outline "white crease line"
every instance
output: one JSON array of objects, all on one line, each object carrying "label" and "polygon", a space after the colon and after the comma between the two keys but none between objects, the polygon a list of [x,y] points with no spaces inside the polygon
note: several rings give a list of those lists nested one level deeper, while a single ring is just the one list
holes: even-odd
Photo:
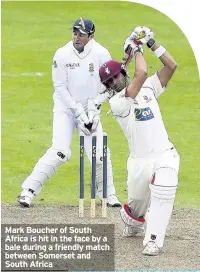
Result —
[{"label": "white crease line", "polygon": [[39,77],[46,75],[44,73],[40,72],[35,72],[31,73],[27,73],[17,74],[3,73],[1,74],[3,78],[4,77],[21,77],[26,76],[30,77],[35,76],[41,76]]}]

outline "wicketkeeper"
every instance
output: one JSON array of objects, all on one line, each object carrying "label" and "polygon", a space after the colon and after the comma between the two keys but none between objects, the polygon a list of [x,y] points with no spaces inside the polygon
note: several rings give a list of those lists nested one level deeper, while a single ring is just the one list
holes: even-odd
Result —
[{"label": "wicketkeeper", "polygon": [[[111,56],[108,50],[94,40],[95,26],[91,20],[87,19],[79,18],[73,25],[72,29],[73,33],[73,39],[57,50],[53,58],[52,73],[52,77],[54,88],[53,101],[54,99],[53,118],[53,130],[52,145],[42,157],[38,161],[33,169],[32,173],[26,178],[22,184],[22,191],[18,197],[18,202],[24,206],[29,207],[35,196],[39,194],[47,179],[51,177],[61,165],[69,160],[71,156],[71,151],[70,146],[75,128],[79,134],[82,133],[85,135],[85,148],[90,164],[92,160],[92,133],[95,132],[97,136],[97,148],[96,152],[97,156],[96,181],[99,199],[102,199],[103,176],[102,163],[103,130],[100,119],[100,109],[95,106],[105,100],[104,95],[99,93],[102,87],[99,75],[99,67],[106,61],[110,60]],[[108,175],[107,180],[107,204],[113,207],[121,205],[115,194],[115,187],[113,183],[113,175],[109,149],[108,148],[107,171]],[[66,178],[71,180],[70,173],[66,171]]]},{"label": "wicketkeeper", "polygon": [[[162,249],[167,228],[172,212],[178,181],[179,162],[180,158],[174,146],[170,141],[164,124],[162,118],[158,103],[158,98],[166,89],[168,83],[176,69],[177,64],[164,47],[156,42],[153,37],[153,32],[147,27],[140,26],[135,28],[129,37],[125,40],[124,49],[126,54],[122,64],[113,60],[108,61],[101,66],[100,71],[101,82],[106,86],[110,96],[109,101],[112,113],[122,129],[128,141],[130,153],[127,163],[128,177],[127,181],[128,191],[128,204],[124,204],[121,210],[121,217],[125,225],[123,234],[126,236],[135,236],[137,233],[145,231],[143,254],[150,255],[157,255]],[[143,55],[143,46],[145,45],[152,51],[155,56],[159,58],[163,65],[161,69],[151,76],[147,77],[147,65]],[[133,80],[130,83],[126,69],[131,59],[135,59],[135,68]],[[148,218],[146,223],[144,218],[148,208],[149,208]]]}]

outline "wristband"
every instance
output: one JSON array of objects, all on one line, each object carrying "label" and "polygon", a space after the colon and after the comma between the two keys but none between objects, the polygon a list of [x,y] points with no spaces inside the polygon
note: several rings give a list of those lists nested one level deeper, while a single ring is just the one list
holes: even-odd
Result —
[{"label": "wristband", "polygon": [[147,47],[150,48],[152,48],[155,43],[155,40],[154,39],[150,39],[147,43]]},{"label": "wristband", "polygon": [[166,50],[163,46],[159,46],[154,52],[153,50],[154,53],[158,58],[162,56],[166,51]]}]

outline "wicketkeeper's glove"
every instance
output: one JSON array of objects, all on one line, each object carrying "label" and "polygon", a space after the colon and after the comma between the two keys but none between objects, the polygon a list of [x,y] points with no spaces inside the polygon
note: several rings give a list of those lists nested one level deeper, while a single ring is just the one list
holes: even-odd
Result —
[{"label": "wicketkeeper's glove", "polygon": [[85,126],[89,125],[89,121],[88,116],[87,116],[81,103],[79,101],[76,105],[78,106],[74,109],[72,111],[74,114],[76,127],[82,131],[85,135],[90,135],[91,133],[87,127]]},{"label": "wicketkeeper's glove", "polygon": [[95,132],[96,129],[98,125],[100,118],[100,109],[101,105],[96,104],[95,101],[96,100],[88,99],[88,116],[89,122],[91,125],[91,132]]}]

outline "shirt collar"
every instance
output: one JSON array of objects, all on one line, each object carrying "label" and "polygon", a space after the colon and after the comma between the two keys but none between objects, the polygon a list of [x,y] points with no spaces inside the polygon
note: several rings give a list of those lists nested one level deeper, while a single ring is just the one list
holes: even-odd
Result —
[{"label": "shirt collar", "polygon": [[73,45],[74,51],[79,58],[83,58],[90,52],[95,41],[93,40],[95,39],[91,39],[84,47],[84,51],[80,53],[79,54],[79,50],[78,52],[74,47]]}]

